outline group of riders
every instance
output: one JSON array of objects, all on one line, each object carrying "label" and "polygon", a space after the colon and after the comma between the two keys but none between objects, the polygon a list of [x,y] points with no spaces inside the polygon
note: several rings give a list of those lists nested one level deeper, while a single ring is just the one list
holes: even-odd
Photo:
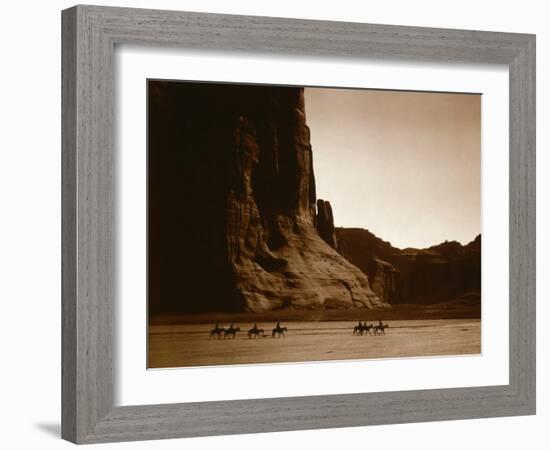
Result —
[{"label": "group of riders", "polygon": [[[210,331],[210,338],[216,338],[221,339],[223,336],[223,339],[236,337],[237,332],[241,331],[240,328],[232,323],[227,328],[221,327],[216,323],[214,328]],[[259,338],[266,337],[264,329],[258,328],[257,323],[254,323],[254,326],[248,330],[248,338]],[[281,327],[280,322],[277,322],[276,326],[272,330],[271,338],[276,338],[285,337],[287,331],[287,327]]]},{"label": "group of riders", "polygon": [[374,335],[385,335],[385,329],[389,328],[389,324],[384,324],[380,319],[377,324],[369,324],[365,321],[364,323],[360,321],[358,323],[354,328],[353,335],[357,335],[362,336],[365,334]]},{"label": "group of riders", "polygon": [[[388,324],[384,324],[380,319],[377,324],[369,324],[365,321],[359,321],[353,330],[353,335],[363,336],[364,335],[385,335],[385,330],[390,327]],[[227,327],[220,327],[217,322],[214,327],[210,332],[210,338],[226,339],[227,338],[235,338],[241,327],[235,326],[233,322]],[[256,322],[254,326],[248,330],[248,338],[263,338],[267,337],[264,329],[258,327]],[[276,325],[272,330],[271,337],[276,338],[285,337],[287,332],[287,327],[282,327],[279,320]]]}]

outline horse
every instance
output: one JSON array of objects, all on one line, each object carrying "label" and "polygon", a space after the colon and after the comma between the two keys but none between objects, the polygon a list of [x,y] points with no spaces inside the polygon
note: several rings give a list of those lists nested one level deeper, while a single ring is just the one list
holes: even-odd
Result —
[{"label": "horse", "polygon": [[210,331],[210,335],[209,338],[210,340],[213,336],[214,338],[216,335],[219,340],[222,336],[222,333],[226,330],[222,327],[220,328],[217,323],[214,328]]},{"label": "horse", "polygon": [[374,326],[375,335],[385,335],[385,329],[389,328],[389,326],[388,324],[384,324],[382,325],[378,325]]},{"label": "horse", "polygon": [[365,324],[363,326],[363,330],[364,332],[370,334],[368,335],[372,335],[371,328],[372,330],[375,326],[373,324],[367,325],[365,321]]},{"label": "horse", "polygon": [[264,331],[264,329],[261,329],[257,328],[256,323],[253,328],[251,328],[248,332],[248,337],[249,339],[253,337],[255,338],[262,337],[263,337]]},{"label": "horse", "polygon": [[363,335],[366,325],[366,321],[364,326],[360,320],[358,325],[354,327],[353,334],[354,335]]},{"label": "horse", "polygon": [[272,338],[276,336],[280,338],[281,336],[285,337],[285,333],[288,331],[287,328],[288,327],[280,327],[278,324],[272,331]]},{"label": "horse", "polygon": [[367,325],[366,321],[363,323],[360,321],[358,325],[354,327],[353,334],[354,335],[358,335],[362,336],[362,335],[367,333],[372,335],[371,331],[370,330],[374,328],[374,325]]},{"label": "horse", "polygon": [[238,331],[240,331],[240,328],[238,327],[233,327],[233,324],[231,324],[229,328],[225,329],[224,330],[224,338],[225,340],[227,336],[232,336],[233,340],[235,338]]}]

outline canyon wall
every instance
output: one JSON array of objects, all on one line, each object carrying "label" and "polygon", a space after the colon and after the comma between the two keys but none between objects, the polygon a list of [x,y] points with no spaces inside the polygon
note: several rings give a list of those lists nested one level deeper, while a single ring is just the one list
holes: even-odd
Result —
[{"label": "canyon wall", "polygon": [[312,309],[321,308],[384,307],[388,304],[371,289],[368,276],[339,253],[330,204],[316,197],[309,129],[306,124],[303,88],[209,84],[150,81],[149,85],[148,148],[148,209],[149,303],[152,312],[265,311],[283,308]]},{"label": "canyon wall", "polygon": [[393,247],[390,243],[379,238],[367,230],[355,228],[336,228],[336,234],[342,253],[369,276],[372,288],[380,298],[389,303],[427,304],[440,303],[465,298],[469,301],[479,301],[481,292],[481,234],[472,241],[464,246],[455,241],[449,241],[424,249],[407,248],[401,249]]}]

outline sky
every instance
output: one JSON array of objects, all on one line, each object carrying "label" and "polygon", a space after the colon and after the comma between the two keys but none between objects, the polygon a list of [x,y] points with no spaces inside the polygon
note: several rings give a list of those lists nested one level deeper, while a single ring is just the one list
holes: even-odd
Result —
[{"label": "sky", "polygon": [[305,88],[306,122],[310,128],[317,197],[331,202],[336,226],[365,228],[399,248],[411,247],[424,248],[450,239],[466,244],[481,232],[481,96],[476,94],[459,94],[348,89]]}]

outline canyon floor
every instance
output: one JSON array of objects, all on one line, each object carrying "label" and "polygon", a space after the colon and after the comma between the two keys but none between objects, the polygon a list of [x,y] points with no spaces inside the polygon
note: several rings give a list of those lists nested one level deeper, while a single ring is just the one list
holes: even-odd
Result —
[{"label": "canyon floor", "polygon": [[[266,330],[266,338],[248,338],[247,332],[254,324],[250,321],[234,322],[241,330],[234,339],[208,338],[214,323],[170,323],[159,321],[149,324],[148,368],[159,368],[237,364],[273,363],[338,360],[475,354],[481,353],[481,320],[477,318],[456,319],[402,320],[384,320],[389,326],[384,335],[373,335],[353,336],[353,329],[357,322],[348,320],[294,321],[280,322],[289,329],[285,337],[271,338],[271,330],[276,325],[273,321],[257,322],[258,327]],[[220,321],[220,326],[228,326],[228,323]]]}]

